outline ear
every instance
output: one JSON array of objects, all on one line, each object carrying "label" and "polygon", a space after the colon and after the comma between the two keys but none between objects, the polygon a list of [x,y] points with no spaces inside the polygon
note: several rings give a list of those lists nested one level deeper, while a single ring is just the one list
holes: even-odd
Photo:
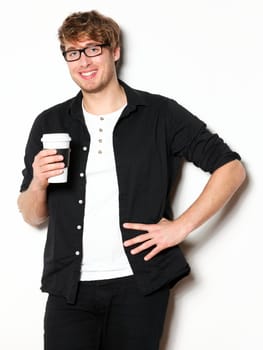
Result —
[{"label": "ear", "polygon": [[117,61],[120,59],[120,47],[118,47],[114,49],[113,52],[114,61],[116,62]]}]

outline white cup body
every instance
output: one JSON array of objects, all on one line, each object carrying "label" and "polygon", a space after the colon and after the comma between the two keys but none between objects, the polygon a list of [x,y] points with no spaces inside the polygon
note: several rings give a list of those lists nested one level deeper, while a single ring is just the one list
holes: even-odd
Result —
[{"label": "white cup body", "polygon": [[[59,154],[63,154],[64,158],[64,161],[66,165],[62,174],[55,176],[49,178],[48,181],[50,183],[65,183],[67,182],[68,174],[69,156],[70,148],[70,143],[71,139],[68,133],[50,133],[48,134],[43,134],[41,140],[43,144],[43,148],[46,149],[56,149],[58,153]],[[65,159],[66,156],[67,159]]]}]

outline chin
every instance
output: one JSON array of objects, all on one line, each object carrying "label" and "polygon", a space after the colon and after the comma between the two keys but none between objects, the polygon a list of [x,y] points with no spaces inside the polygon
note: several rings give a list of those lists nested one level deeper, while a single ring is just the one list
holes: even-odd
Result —
[{"label": "chin", "polygon": [[107,85],[108,84],[104,84],[103,83],[99,84],[91,84],[87,86],[87,84],[82,84],[82,87],[80,84],[81,89],[86,93],[98,93],[104,90]]}]

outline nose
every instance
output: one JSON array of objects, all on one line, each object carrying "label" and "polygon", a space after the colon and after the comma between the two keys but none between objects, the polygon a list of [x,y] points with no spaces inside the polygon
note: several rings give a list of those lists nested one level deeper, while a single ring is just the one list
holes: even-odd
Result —
[{"label": "nose", "polygon": [[89,65],[90,65],[91,61],[92,58],[87,56],[86,56],[84,52],[81,52],[81,55],[79,60],[81,65],[81,66],[85,66],[85,67]]}]

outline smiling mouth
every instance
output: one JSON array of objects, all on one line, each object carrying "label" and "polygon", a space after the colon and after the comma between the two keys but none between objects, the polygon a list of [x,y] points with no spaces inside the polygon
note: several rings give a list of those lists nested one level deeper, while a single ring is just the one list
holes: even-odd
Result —
[{"label": "smiling mouth", "polygon": [[95,76],[97,72],[98,71],[91,71],[89,72],[84,72],[80,73],[81,76],[85,78],[89,78]]}]

